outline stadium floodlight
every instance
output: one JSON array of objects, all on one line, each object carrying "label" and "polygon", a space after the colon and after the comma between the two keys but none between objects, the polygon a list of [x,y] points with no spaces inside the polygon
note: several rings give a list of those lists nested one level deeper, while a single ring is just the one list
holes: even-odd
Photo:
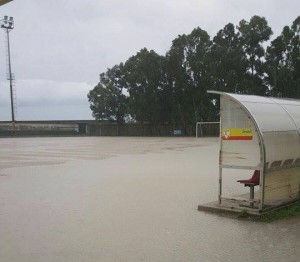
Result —
[{"label": "stadium floodlight", "polygon": [[14,22],[13,17],[4,16],[4,19],[0,21],[2,22],[1,24],[1,28],[11,31],[13,28],[14,30]]},{"label": "stadium floodlight", "polygon": [[11,105],[12,121],[12,125],[13,135],[15,132],[15,106],[13,84],[14,76],[12,73],[11,64],[10,49],[10,45],[9,32],[14,29],[14,22],[13,17],[4,16],[4,19],[0,21],[1,23],[1,28],[3,28],[5,30],[7,38],[7,48],[8,56],[7,54],[8,60],[8,78],[7,78],[10,82],[10,87]]}]

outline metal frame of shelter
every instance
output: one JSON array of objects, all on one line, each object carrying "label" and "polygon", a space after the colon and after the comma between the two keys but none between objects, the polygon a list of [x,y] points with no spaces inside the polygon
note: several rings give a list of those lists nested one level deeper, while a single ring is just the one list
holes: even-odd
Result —
[{"label": "metal frame of shelter", "polygon": [[227,198],[222,196],[222,172],[223,168],[254,170],[260,170],[259,185],[259,193],[257,199],[248,199],[249,207],[260,212],[272,208],[300,199],[300,100],[234,94],[215,91],[208,91],[208,93],[216,94],[220,95],[220,144],[219,167],[219,205],[222,205],[222,200]]}]

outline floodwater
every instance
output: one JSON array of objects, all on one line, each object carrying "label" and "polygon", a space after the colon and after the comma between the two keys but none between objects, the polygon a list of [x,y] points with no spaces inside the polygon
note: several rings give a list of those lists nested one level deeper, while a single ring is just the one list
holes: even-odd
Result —
[{"label": "floodwater", "polygon": [[[218,174],[218,156],[219,144],[217,139],[175,138],[120,138],[98,137],[75,137],[71,138],[0,138],[0,262],[71,261],[225,261],[298,261],[300,254],[300,219],[292,219],[268,224],[238,219],[197,211],[198,204],[217,200]],[[239,174],[228,174],[228,193],[245,190],[235,181]]]}]

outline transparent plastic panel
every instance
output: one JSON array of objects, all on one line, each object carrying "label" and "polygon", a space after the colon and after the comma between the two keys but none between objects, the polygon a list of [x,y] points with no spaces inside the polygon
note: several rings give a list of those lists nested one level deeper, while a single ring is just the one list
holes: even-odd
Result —
[{"label": "transparent plastic panel", "polygon": [[275,103],[283,105],[298,106],[300,106],[300,100],[292,99],[284,99],[269,97],[271,98],[267,98],[270,100],[274,102]]},{"label": "transparent plastic panel", "polygon": [[228,95],[241,102],[245,102],[260,103],[274,103],[274,102],[269,100],[268,97],[257,96],[253,95],[242,95],[232,94],[228,94]]},{"label": "transparent plastic panel", "polygon": [[297,126],[297,127],[300,132],[300,105],[297,106],[293,105],[283,105],[284,109],[288,111],[289,115],[290,114],[294,121]]},{"label": "transparent plastic panel", "polygon": [[293,159],[293,161],[300,157],[300,137],[297,131],[287,131],[283,132],[263,132],[263,138],[266,150],[266,162],[269,162],[268,169],[284,168],[284,163],[286,163]]},{"label": "transparent plastic panel", "polygon": [[276,104],[261,104],[245,102],[243,104],[250,112],[253,116],[257,122],[262,132],[267,131],[278,131],[295,130],[297,129],[294,122],[293,121],[290,116],[280,105]]},{"label": "transparent plastic panel", "polygon": [[[221,93],[221,132],[223,135],[221,146],[222,151],[220,162],[224,165],[249,166],[259,165],[261,160],[261,153],[258,132],[262,132],[266,153],[266,160],[268,170],[283,169],[289,168],[296,165],[300,158],[300,100],[284,99],[265,97],[244,95],[240,95]],[[249,131],[252,135],[252,139],[243,141],[238,139],[223,139],[228,137],[231,138],[236,133],[239,137],[244,129]],[[251,122],[253,117],[260,130],[255,130],[256,124]]]},{"label": "transparent plastic panel", "polygon": [[249,126],[253,123],[252,122],[251,118],[247,116],[243,110],[241,109],[241,105],[240,105],[233,100],[232,100],[227,97],[222,97],[221,100],[221,123],[223,128],[232,128],[245,127]]},{"label": "transparent plastic panel", "polygon": [[261,131],[278,131],[299,130],[300,122],[300,100],[284,99],[273,98],[248,95],[227,94],[237,100],[246,107],[253,116],[258,124]]},{"label": "transparent plastic panel", "polygon": [[226,94],[241,102],[263,103],[272,104],[288,105],[295,106],[299,106],[300,104],[300,100],[294,99],[287,99],[281,98],[267,97],[251,95],[234,94],[228,93],[223,93]]},{"label": "transparent plastic panel", "polygon": [[300,167],[287,168],[289,169],[272,171],[272,172],[266,174],[265,178],[264,195],[264,204],[268,205],[272,205],[276,206],[276,205],[294,201],[299,199],[299,195],[300,173]]},{"label": "transparent plastic panel", "polygon": [[224,165],[246,167],[256,167],[260,165],[260,150],[257,131],[256,132],[255,126],[251,119],[237,102],[228,98],[229,97],[221,96],[221,147],[220,164]]}]

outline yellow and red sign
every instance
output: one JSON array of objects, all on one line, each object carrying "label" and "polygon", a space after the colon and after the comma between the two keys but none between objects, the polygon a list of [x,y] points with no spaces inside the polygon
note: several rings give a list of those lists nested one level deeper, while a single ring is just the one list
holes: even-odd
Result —
[{"label": "yellow and red sign", "polygon": [[253,132],[252,128],[232,128],[228,129],[222,129],[221,136],[222,140],[252,140],[253,138]]}]

